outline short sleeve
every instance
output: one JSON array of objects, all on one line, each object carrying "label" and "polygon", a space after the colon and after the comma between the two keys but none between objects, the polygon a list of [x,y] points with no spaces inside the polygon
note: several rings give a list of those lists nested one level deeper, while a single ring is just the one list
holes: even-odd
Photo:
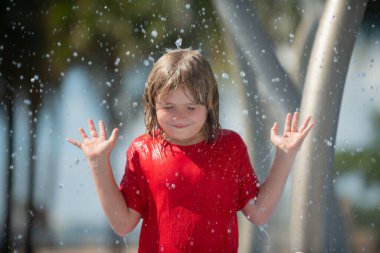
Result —
[{"label": "short sleeve", "polygon": [[120,183],[120,190],[128,207],[133,209],[140,213],[143,217],[144,211],[144,206],[145,206],[143,197],[143,175],[141,169],[138,152],[131,146],[127,152],[127,160],[123,177]]},{"label": "short sleeve", "polygon": [[248,152],[246,147],[243,142],[243,148],[242,152],[238,178],[239,188],[239,194],[238,205],[237,209],[241,211],[248,202],[248,201],[254,198],[258,195],[260,185],[256,175],[253,167],[250,161]]}]

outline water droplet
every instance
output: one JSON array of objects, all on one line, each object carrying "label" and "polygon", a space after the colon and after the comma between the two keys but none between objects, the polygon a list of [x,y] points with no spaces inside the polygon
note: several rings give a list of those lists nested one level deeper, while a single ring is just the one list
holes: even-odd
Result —
[{"label": "water droplet", "polygon": [[59,189],[63,189],[64,185],[65,184],[61,183],[59,185]]},{"label": "water droplet", "polygon": [[270,247],[271,238],[270,238],[269,234],[266,230],[267,226],[266,224],[259,226],[259,230],[264,233],[267,239],[267,243],[265,247],[265,248],[269,249]]},{"label": "water droplet", "polygon": [[229,79],[229,75],[226,73],[222,73],[222,78],[225,79]]},{"label": "water droplet", "polygon": [[153,30],[151,33],[151,36],[154,38],[156,38],[158,34],[157,30]]},{"label": "water droplet", "polygon": [[175,42],[176,47],[179,49],[181,47],[182,43],[182,38],[178,38]]},{"label": "water droplet", "polygon": [[191,4],[187,4],[186,3],[185,8],[189,10],[191,6],[189,5]]}]

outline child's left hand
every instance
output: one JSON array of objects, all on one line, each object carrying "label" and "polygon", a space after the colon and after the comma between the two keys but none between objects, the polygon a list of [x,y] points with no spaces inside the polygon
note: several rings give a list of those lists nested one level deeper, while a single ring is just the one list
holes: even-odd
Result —
[{"label": "child's left hand", "polygon": [[284,130],[283,136],[278,134],[278,129],[279,127],[277,122],[275,122],[271,130],[271,141],[274,146],[280,151],[284,152],[286,154],[294,154],[298,151],[302,144],[304,140],[314,125],[314,122],[310,123],[311,117],[312,116],[308,116],[299,129],[298,128],[299,112],[295,112],[293,116],[291,113],[287,113]]}]

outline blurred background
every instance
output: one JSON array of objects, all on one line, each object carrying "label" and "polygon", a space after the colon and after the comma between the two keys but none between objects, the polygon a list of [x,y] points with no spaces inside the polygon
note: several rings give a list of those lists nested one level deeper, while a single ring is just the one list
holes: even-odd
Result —
[{"label": "blurred background", "polygon": [[[243,60],[244,48],[236,49],[236,43],[248,30],[231,30],[220,8],[229,11],[226,5],[221,7],[216,1],[167,0],[163,1],[127,0],[112,1],[100,0],[62,0],[28,1],[4,0],[0,7],[0,238],[0,252],[136,252],[139,229],[123,238],[112,232],[101,209],[92,179],[82,152],[67,142],[66,137],[80,139],[78,127],[87,127],[87,119],[105,120],[108,130],[118,126],[120,133],[118,143],[112,155],[112,162],[116,180],[120,181],[124,171],[126,150],[133,139],[145,132],[141,99],[148,74],[154,62],[168,49],[189,47],[200,50],[210,61],[218,81],[221,95],[221,126],[239,132],[247,142],[256,171],[261,180],[265,177],[274,151],[270,144],[268,131],[275,120],[282,122],[286,108],[280,108],[274,97],[259,95],[258,74],[253,78],[246,67],[256,60],[254,53],[249,61]],[[351,252],[380,252],[380,2],[368,0],[349,65],[341,107],[337,136],[325,142],[334,148],[333,184],[345,226],[346,243]],[[281,86],[283,82],[288,82],[302,90],[305,71],[312,46],[312,38],[324,9],[325,1],[311,0],[241,0],[229,2],[237,9],[243,3],[250,8],[250,16],[256,18],[258,27],[251,35],[253,45],[261,56],[273,58],[277,65],[269,66],[262,64],[270,72],[269,85]],[[289,252],[290,179],[285,193],[273,217],[264,231],[242,221],[240,229],[241,245],[240,252]],[[250,121],[257,121],[259,127],[251,128]]]}]

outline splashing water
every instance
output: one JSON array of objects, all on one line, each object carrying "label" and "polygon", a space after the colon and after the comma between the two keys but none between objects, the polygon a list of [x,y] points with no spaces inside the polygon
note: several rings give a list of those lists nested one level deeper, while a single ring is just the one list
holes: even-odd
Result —
[{"label": "splashing water", "polygon": [[156,38],[158,34],[157,30],[153,30],[151,33],[151,36],[154,38]]},{"label": "splashing water", "polygon": [[275,152],[275,148],[272,144],[272,146],[270,150],[266,156],[260,161],[259,160],[258,165],[262,165],[263,164],[271,158],[271,155]]},{"label": "splashing water", "polygon": [[264,233],[266,237],[267,240],[267,244],[264,246],[266,250],[269,250],[270,248],[271,239],[269,235],[269,234],[266,229],[267,227],[267,225],[265,224],[260,226],[259,227],[259,231]]},{"label": "splashing water", "polygon": [[178,38],[175,42],[175,44],[177,48],[177,49],[181,49],[180,48],[182,44],[182,38]]},{"label": "splashing water", "polygon": [[128,253],[128,246],[126,238],[127,238],[127,236],[126,234],[123,238],[126,248],[126,253]]}]

